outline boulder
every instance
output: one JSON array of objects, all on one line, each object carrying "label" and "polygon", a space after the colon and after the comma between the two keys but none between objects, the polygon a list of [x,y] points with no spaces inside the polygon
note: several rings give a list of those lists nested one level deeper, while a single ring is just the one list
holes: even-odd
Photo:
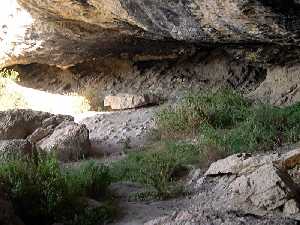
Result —
[{"label": "boulder", "polygon": [[282,165],[287,165],[291,166],[290,162],[294,162],[297,157],[298,151],[294,150],[287,153],[281,156],[275,154],[251,156],[250,154],[237,154],[218,161],[212,164],[205,174],[207,176],[223,177],[224,176],[232,176],[232,180],[228,183],[228,187],[223,190],[232,196],[232,201],[237,202],[245,202],[250,203],[251,207],[259,209],[273,210],[284,206],[289,200],[293,198],[297,201],[299,201],[298,190],[297,184],[292,179],[286,169],[288,167]]},{"label": "boulder", "polygon": [[[48,1],[34,0],[6,0],[1,3],[0,16],[0,67],[16,64],[27,64],[36,63],[56,65],[64,68],[87,60],[92,61],[109,55],[131,58],[135,60],[172,59],[184,54],[192,54],[195,50],[223,44],[224,46],[237,45],[250,46],[248,47],[255,50],[246,56],[251,60],[258,60],[259,55],[268,55],[272,57],[274,62],[299,58],[299,20],[300,2],[295,0],[281,1],[253,0],[225,0],[221,1],[203,0],[160,1],[154,0],[143,1],[133,0],[95,0],[91,1],[75,0]],[[277,57],[284,52],[289,53],[285,57]],[[269,49],[269,54],[265,54],[265,48]],[[298,55],[293,53],[298,51]]]},{"label": "boulder", "polygon": [[51,114],[47,113],[34,111],[30,110],[23,110],[17,109],[19,110],[12,110],[0,112],[0,140],[13,139],[24,139],[31,134],[39,127],[42,125],[42,121],[49,117],[50,117]]},{"label": "boulder", "polygon": [[17,139],[19,140],[0,140],[0,159],[7,159],[8,157],[12,157],[20,155],[31,155],[32,153],[32,144],[27,140],[21,139]]},{"label": "boulder", "polygon": [[238,174],[247,172],[255,170],[258,167],[268,162],[272,162],[279,159],[279,158],[278,154],[265,155],[257,156],[252,156],[251,154],[247,153],[243,153],[239,154],[235,154],[224,159],[216,161],[217,162],[212,163],[208,170],[206,171],[205,175],[208,176],[220,175],[231,174]]},{"label": "boulder", "polygon": [[282,170],[277,168],[273,163],[269,163],[262,166],[253,172],[247,175],[243,175],[237,178],[231,185],[232,191],[238,194],[238,197],[243,199],[246,201],[250,200],[253,205],[259,208],[270,210],[278,208],[285,205],[289,200],[289,199],[297,196],[297,185],[293,182],[288,173],[287,173]]},{"label": "boulder", "polygon": [[11,110],[0,112],[0,140],[19,139],[25,139],[33,133],[37,129],[43,126],[50,127],[48,126],[54,127],[63,121],[69,121],[73,120],[73,117],[60,115],[54,115],[49,113],[30,110],[20,109]]},{"label": "boulder", "polygon": [[57,115],[29,110],[11,110],[4,112],[0,112],[0,151],[2,151],[5,156],[11,152],[30,153],[32,149],[31,145],[35,145],[40,150],[49,152],[53,150],[57,151],[58,158],[63,161],[75,160],[81,157],[87,153],[90,147],[89,136],[89,132],[85,125],[79,125],[74,122],[72,116]]},{"label": "boulder", "polygon": [[111,109],[116,110],[131,109],[154,104],[158,104],[159,102],[158,98],[152,95],[144,94],[145,95],[127,94],[117,94],[119,95],[111,96],[106,96],[104,100],[104,106],[107,107],[111,107]]},{"label": "boulder", "polygon": [[68,121],[64,121],[56,127],[51,134],[38,141],[36,145],[39,150],[50,152],[55,152],[59,160],[64,161],[77,160],[88,154],[90,149],[89,132],[85,125],[80,125],[74,122]]},{"label": "boulder", "polygon": [[294,225],[298,224],[300,219],[299,200],[299,186],[295,184],[289,175],[287,169],[299,164],[297,159],[299,151],[297,149],[281,155],[277,154],[252,155],[247,153],[233,155],[213,163],[204,176],[201,176],[201,170],[195,170],[187,187],[192,189],[193,196],[188,206],[175,211],[170,215],[154,219],[144,225],[194,225],[205,224],[240,225],[245,224],[262,225],[271,224]]}]

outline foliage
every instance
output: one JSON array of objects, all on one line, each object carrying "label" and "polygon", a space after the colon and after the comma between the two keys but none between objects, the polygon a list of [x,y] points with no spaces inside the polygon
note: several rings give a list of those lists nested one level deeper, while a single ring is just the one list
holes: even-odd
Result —
[{"label": "foliage", "polygon": [[0,71],[0,79],[2,78],[11,80],[16,82],[19,81],[19,73],[13,70],[10,70],[4,69]]},{"label": "foliage", "polygon": [[[22,218],[25,223],[34,225],[45,224],[51,224],[55,222],[68,222],[85,215],[85,207],[84,202],[80,199],[92,196],[103,194],[110,181],[108,174],[107,168],[93,163],[89,163],[76,169],[66,168],[64,169],[60,167],[59,163],[54,156],[38,155],[36,157],[30,158],[23,158],[13,159],[6,162],[1,162],[0,167],[0,177],[13,203],[17,214]],[[102,217],[98,217],[97,224],[103,224]]]},{"label": "foliage", "polygon": [[183,99],[181,103],[175,106],[166,108],[157,114],[157,126],[163,136],[168,136],[172,134],[176,136],[181,136],[185,134],[189,135],[198,133],[200,127],[204,124],[208,123],[218,128],[226,128],[244,119],[246,115],[250,103],[239,94],[228,90],[206,93],[190,94]]},{"label": "foliage", "polygon": [[203,149],[213,148],[225,155],[245,151],[271,150],[287,142],[295,142],[300,140],[300,103],[295,105],[282,108],[260,103],[258,104],[251,103],[240,95],[233,91],[227,90],[219,90],[221,91],[196,94],[192,94],[186,97],[181,104],[175,107],[169,107],[158,114],[157,123],[162,136],[167,136],[171,133],[175,133],[178,138],[183,133],[198,137],[200,148],[204,151]]},{"label": "foliage", "polygon": [[158,197],[161,198],[167,198],[173,195],[175,189],[178,190],[178,188],[174,188],[173,184],[176,179],[176,173],[178,169],[182,169],[185,165],[193,162],[196,163],[199,159],[199,151],[195,145],[182,143],[180,144],[172,142],[173,143],[165,143],[162,148],[162,149],[154,151],[148,151],[129,153],[128,157],[125,159],[114,163],[111,168],[111,173],[115,180],[123,180],[141,183],[150,188],[154,188]]}]

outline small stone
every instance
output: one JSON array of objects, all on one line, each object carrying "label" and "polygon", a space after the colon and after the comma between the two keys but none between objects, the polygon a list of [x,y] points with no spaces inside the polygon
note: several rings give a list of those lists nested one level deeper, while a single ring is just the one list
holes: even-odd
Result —
[{"label": "small stone", "polygon": [[300,164],[300,149],[296,149],[292,151],[290,151],[282,156],[280,160],[280,162],[281,166],[285,169],[291,169],[295,167],[295,166]]}]

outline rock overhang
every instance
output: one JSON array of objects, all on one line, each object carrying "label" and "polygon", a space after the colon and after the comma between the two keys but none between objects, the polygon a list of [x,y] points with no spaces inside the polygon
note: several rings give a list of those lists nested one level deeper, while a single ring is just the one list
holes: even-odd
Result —
[{"label": "rock overhang", "polygon": [[137,60],[144,59],[173,58],[202,49],[223,47],[234,48],[239,45],[257,49],[270,49],[275,45],[279,50],[289,48],[294,50],[300,48],[300,39],[299,35],[300,25],[300,3],[294,0],[282,1],[257,0],[253,1],[229,0],[218,1],[208,0],[179,0],[173,1],[165,0],[161,1],[155,0],[142,1],[136,0],[90,0],[86,1],[76,0],[46,1],[36,0],[9,0],[2,7],[3,12],[0,26],[1,32],[1,41],[0,66],[4,67],[16,64],[42,63],[64,67],[88,60],[94,60],[105,57],[123,57]]}]

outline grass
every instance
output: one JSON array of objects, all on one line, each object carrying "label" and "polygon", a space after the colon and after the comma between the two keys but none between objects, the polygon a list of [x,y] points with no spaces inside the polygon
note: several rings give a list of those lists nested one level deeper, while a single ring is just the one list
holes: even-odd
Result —
[{"label": "grass", "polygon": [[145,185],[149,190],[154,189],[153,195],[160,199],[165,199],[174,196],[181,189],[180,186],[174,185],[180,174],[188,164],[199,162],[199,151],[197,147],[191,144],[170,142],[168,143],[164,143],[155,150],[151,150],[129,153],[127,158],[112,164],[111,169],[112,176],[116,182],[121,180],[135,182]]},{"label": "grass", "polygon": [[201,149],[213,148],[224,154],[229,154],[241,152],[246,152],[266,150],[270,150],[280,146],[285,143],[300,141],[300,104],[296,104],[288,107],[282,108],[264,104],[255,104],[242,97],[240,94],[230,90],[223,90],[215,92],[195,94],[187,96],[179,105],[162,110],[157,117],[157,122],[161,135],[168,138],[179,137],[197,137]]},{"label": "grass", "polygon": [[244,119],[250,104],[249,102],[245,100],[242,96],[228,90],[221,92],[201,94],[190,94],[183,99],[181,103],[175,106],[166,108],[157,114],[157,126],[163,137],[181,137],[184,135],[195,135],[199,133],[199,128],[203,125],[208,123],[215,127],[222,128],[226,128],[239,121]]},{"label": "grass", "polygon": [[205,167],[211,162],[231,154],[243,152],[265,151],[275,149],[286,143],[292,143],[300,140],[300,104],[282,108],[264,104],[256,104],[251,102],[238,93],[230,90],[218,90],[220,91],[192,94],[187,95],[177,106],[170,106],[162,110],[157,114],[156,119],[158,130],[154,133],[158,144],[152,146],[144,151],[129,153],[128,157],[112,165],[111,170],[112,175],[115,180],[122,180],[136,182],[144,185],[150,190],[154,190],[155,196],[161,199],[166,199],[178,194],[180,182],[177,182],[181,172],[186,170],[190,164]]},{"label": "grass", "polygon": [[89,162],[77,168],[61,168],[58,161],[52,156],[39,155],[32,158],[17,158],[0,163],[0,176],[2,183],[11,199],[17,215],[23,220],[25,224],[38,225],[42,224],[49,225],[55,222],[63,222],[64,224],[81,225],[93,225],[104,224],[113,218],[113,210],[105,205],[92,209],[88,209],[84,200],[87,198],[104,196],[107,187],[111,181],[107,168],[93,162]]},{"label": "grass", "polygon": [[140,151],[128,153],[127,157],[119,161],[113,162],[108,168],[93,162],[89,162],[77,168],[62,168],[55,158],[47,156],[23,160],[14,157],[0,165],[0,177],[7,189],[18,215],[26,222],[30,221],[32,225],[44,224],[49,225],[54,222],[62,222],[67,225],[89,225],[104,224],[114,216],[114,210],[108,205],[104,204],[99,208],[90,209],[81,203],[83,198],[105,199],[106,188],[111,182],[124,181],[130,181],[144,185],[147,191],[137,196],[143,199],[148,198],[168,199],[184,192],[182,183],[191,165],[206,166],[210,162],[234,153],[272,150],[286,143],[292,143],[300,140],[300,103],[283,108],[264,104],[251,102],[236,92],[229,90],[220,90],[215,92],[200,93],[187,95],[178,105],[165,108],[158,113],[156,119],[158,130],[152,134],[157,138],[155,143]]},{"label": "grass", "polygon": [[181,103],[175,106],[170,106],[162,110],[157,114],[156,121],[158,129],[156,133],[162,143],[168,143],[157,147],[151,147],[150,151],[134,153],[129,154],[128,158],[116,163],[112,169],[119,177],[118,179],[128,180],[140,183],[150,188],[154,188],[157,195],[161,198],[166,198],[174,196],[174,184],[176,188],[176,178],[178,171],[183,170],[190,164],[197,164],[202,167],[208,166],[210,162],[225,157],[230,154],[244,152],[265,151],[275,149],[286,143],[292,143],[300,140],[300,104],[282,108],[264,104],[256,104],[251,102],[238,93],[230,90],[218,90],[220,91],[192,94],[190,94],[183,99]]},{"label": "grass", "polygon": [[4,69],[0,71],[0,79],[8,79],[16,82],[19,81],[19,73],[13,70],[10,70]]}]

